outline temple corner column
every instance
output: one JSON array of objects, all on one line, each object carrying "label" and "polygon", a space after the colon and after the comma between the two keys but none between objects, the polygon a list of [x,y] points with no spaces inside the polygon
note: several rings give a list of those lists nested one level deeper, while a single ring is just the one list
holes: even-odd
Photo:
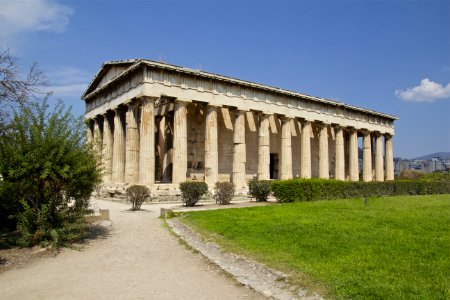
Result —
[{"label": "temple corner column", "polygon": [[366,182],[372,181],[372,158],[371,139],[371,135],[369,131],[365,130],[363,132],[363,181]]},{"label": "temple corner column", "polygon": [[393,153],[393,147],[392,140],[393,136],[389,134],[385,134],[385,165],[386,171],[385,169],[386,175],[386,180],[394,180],[394,174]]},{"label": "temple corner column", "polygon": [[145,97],[141,100],[140,127],[139,159],[139,184],[149,186],[153,185],[155,180],[155,138],[154,103],[153,99]]},{"label": "temple corner column", "polygon": [[302,123],[301,142],[301,178],[311,178],[311,140],[310,142],[311,136],[311,125],[310,121],[303,121]]},{"label": "temple corner column", "polygon": [[173,162],[172,183],[177,184],[186,181],[187,171],[187,102],[177,100],[175,101],[174,118],[174,124],[173,147]]},{"label": "temple corner column", "polygon": [[205,175],[205,182],[207,183],[210,190],[214,188],[215,184],[218,180],[218,129],[217,108],[216,106],[208,105],[206,114],[205,131],[205,165],[204,169]]},{"label": "temple corner column", "polygon": [[281,131],[282,129],[281,136],[281,159],[280,178],[281,180],[292,179],[293,174],[292,169],[292,141],[291,126],[290,121],[291,123],[292,118],[286,117],[281,117],[282,126]]},{"label": "temple corner column", "polygon": [[328,138],[328,124],[325,124],[325,123],[321,125],[319,140],[319,178],[325,179],[329,179],[329,159]]}]

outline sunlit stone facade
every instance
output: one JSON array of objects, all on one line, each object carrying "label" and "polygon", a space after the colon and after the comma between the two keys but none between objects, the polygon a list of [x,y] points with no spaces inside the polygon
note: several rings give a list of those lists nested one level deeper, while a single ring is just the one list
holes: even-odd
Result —
[{"label": "sunlit stone facade", "polygon": [[[104,173],[104,187],[111,190],[122,189],[129,184],[144,184],[154,189],[177,188],[178,183],[187,180],[206,181],[211,189],[216,181],[232,181],[238,192],[245,192],[249,179],[329,178],[344,180],[384,181],[394,179],[392,141],[396,117],[342,103],[214,74],[146,60],[111,61],[104,64],[82,97],[86,104],[86,118],[89,122],[87,140],[94,142],[95,148],[102,154]],[[358,165],[358,138],[362,138],[363,170],[360,176]]]}]

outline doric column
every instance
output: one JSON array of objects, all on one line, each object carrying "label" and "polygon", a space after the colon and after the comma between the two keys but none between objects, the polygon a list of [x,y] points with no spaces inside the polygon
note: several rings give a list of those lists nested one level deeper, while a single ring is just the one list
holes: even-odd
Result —
[{"label": "doric column", "polygon": [[125,183],[125,139],[123,119],[121,116],[120,109],[116,108],[114,111],[115,114],[114,119],[114,130],[113,153],[113,183]]},{"label": "doric column", "polygon": [[319,143],[319,178],[328,179],[329,177],[329,161],[328,140],[328,125],[326,124],[322,124],[322,126],[320,130]]},{"label": "doric column", "polygon": [[179,101],[175,101],[174,122],[173,150],[173,163],[172,184],[178,184],[186,180],[187,168],[187,102]]},{"label": "doric column", "polygon": [[246,163],[246,155],[245,132],[245,111],[237,110],[235,114],[234,130],[233,137],[233,160],[232,181],[234,184],[237,191],[241,190],[246,189],[245,171]]},{"label": "doric column", "polygon": [[311,123],[308,121],[306,121],[302,123],[301,141],[301,178],[311,178],[311,140],[310,142],[311,134]]},{"label": "doric column", "polygon": [[93,120],[90,119],[86,120],[86,143],[92,143],[93,139],[93,133],[91,123],[92,125],[92,121]]},{"label": "doric column", "polygon": [[385,156],[386,180],[394,180],[394,173],[393,154],[392,135],[385,134]]},{"label": "doric column", "polygon": [[378,133],[375,136],[375,152],[376,150],[375,157],[375,180],[378,181],[383,181],[384,179],[383,161],[382,146],[382,135]]},{"label": "doric column", "polygon": [[139,134],[137,124],[137,115],[138,107],[134,104],[128,106],[128,110],[126,114],[127,131],[126,134],[126,158],[125,163],[126,167],[125,180],[126,183],[134,184],[138,184],[139,170]]},{"label": "doric column", "polygon": [[257,171],[259,180],[270,180],[270,138],[269,123],[269,119],[270,115],[266,114],[260,114],[260,121],[258,141],[258,167]]},{"label": "doric column", "polygon": [[280,172],[281,170],[280,178],[283,180],[292,178],[292,155],[291,132],[291,125],[290,123],[292,119],[287,117],[281,117],[282,124],[281,141],[281,165]]},{"label": "doric column", "polygon": [[167,166],[167,162],[166,135],[166,117],[162,116],[158,124],[158,163],[159,167],[157,173],[158,171],[156,178],[161,181],[164,181],[170,179],[168,178],[164,178],[164,174]]},{"label": "doric column", "polygon": [[113,151],[113,138],[112,127],[107,113],[104,114],[103,131],[103,136],[102,157],[102,161],[104,169],[103,176],[103,180],[106,184],[112,181],[112,173]]},{"label": "doric column", "polygon": [[368,181],[372,181],[372,159],[371,140],[371,136],[369,132],[367,131],[363,131],[363,181],[368,182]]},{"label": "doric column", "polygon": [[139,155],[139,184],[148,186],[154,184],[155,172],[155,148],[154,141],[155,137],[154,112],[154,100],[147,98],[143,98],[141,106],[140,123],[140,132]]},{"label": "doric column", "polygon": [[218,179],[218,128],[217,111],[217,107],[215,106],[208,105],[207,108],[205,128],[205,181],[210,189],[214,188],[215,184]]},{"label": "doric column", "polygon": [[102,138],[100,128],[98,117],[93,119],[93,143],[94,141],[93,147],[97,154],[100,154],[102,142]]},{"label": "doric column", "polygon": [[353,129],[352,128],[349,132],[349,176],[350,181],[357,181],[359,180],[358,159],[358,146],[357,135],[357,131]]},{"label": "doric column", "polygon": [[335,129],[335,179],[338,180],[345,180],[345,165],[344,144],[343,131],[342,127],[337,126]]}]

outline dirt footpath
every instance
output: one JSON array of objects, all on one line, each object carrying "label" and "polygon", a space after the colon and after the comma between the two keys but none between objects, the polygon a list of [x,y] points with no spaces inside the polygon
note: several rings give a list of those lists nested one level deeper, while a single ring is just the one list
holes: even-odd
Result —
[{"label": "dirt footpath", "polygon": [[261,295],[241,286],[210,264],[200,255],[186,249],[163,227],[159,215],[159,205],[146,205],[143,212],[128,212],[128,205],[97,200],[97,206],[104,209],[109,209],[112,226],[109,236],[95,240],[80,251],[65,249],[55,257],[42,258],[22,268],[7,271],[0,274],[0,299],[6,299],[264,299]]}]

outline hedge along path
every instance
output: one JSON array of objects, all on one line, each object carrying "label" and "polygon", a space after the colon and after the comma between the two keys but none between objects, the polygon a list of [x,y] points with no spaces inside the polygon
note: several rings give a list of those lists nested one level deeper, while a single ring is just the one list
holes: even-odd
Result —
[{"label": "hedge along path", "polygon": [[208,263],[201,255],[195,254],[183,246],[164,228],[158,216],[161,205],[142,205],[146,211],[129,212],[130,205],[104,201],[96,201],[98,207],[110,210],[112,225],[110,236],[94,241],[80,251],[65,248],[58,256],[38,260],[26,267],[5,272],[0,275],[1,299],[263,299],[264,297],[251,290],[238,285],[235,281],[227,277],[216,267]]}]

